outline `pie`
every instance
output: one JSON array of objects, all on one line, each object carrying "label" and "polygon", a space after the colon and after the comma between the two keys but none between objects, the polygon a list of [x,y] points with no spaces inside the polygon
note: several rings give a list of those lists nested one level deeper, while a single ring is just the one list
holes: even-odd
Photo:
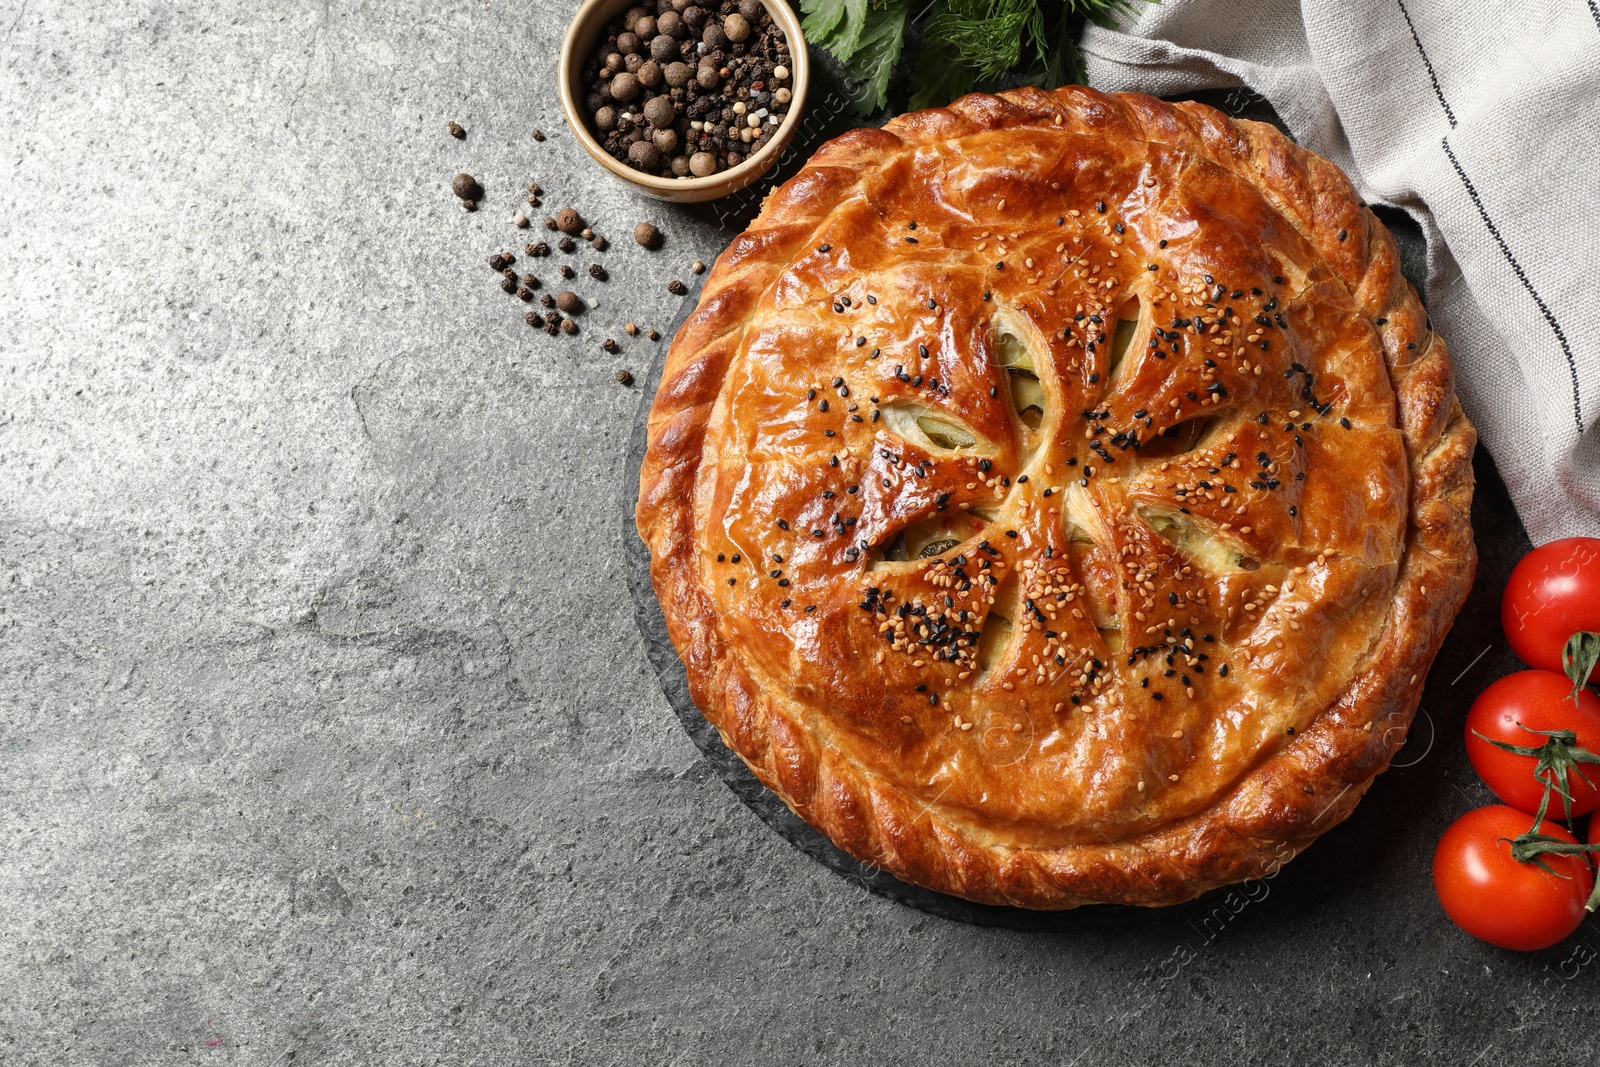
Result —
[{"label": "pie", "polygon": [[637,513],[658,597],[699,707],[769,789],[849,853],[904,880],[976,901],[1052,910],[1099,902],[1166,906],[1230,882],[1266,876],[1347,815],[1403,742],[1430,665],[1472,582],[1476,559],[1469,518],[1475,433],[1454,396],[1452,361],[1398,267],[1395,243],[1336,167],[1269,128],[1193,104],[1068,88],[973,96],[826,143],[721,256],[669,351],[651,414]]}]

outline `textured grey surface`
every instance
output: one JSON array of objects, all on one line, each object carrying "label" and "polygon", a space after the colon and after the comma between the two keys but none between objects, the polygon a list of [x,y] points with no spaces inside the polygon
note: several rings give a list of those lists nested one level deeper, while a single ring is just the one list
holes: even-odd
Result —
[{"label": "textured grey surface", "polygon": [[[1426,853],[1450,814],[1484,797],[1463,769],[1453,719],[1413,766],[1387,775],[1354,820],[1249,898],[1069,935],[1033,935],[951,924],[862,892],[773,835],[712,775],[660,696],[623,578],[625,446],[641,395],[611,381],[619,364],[641,372],[653,352],[640,338],[611,358],[597,344],[626,318],[664,326],[677,308],[663,284],[727,241],[714,211],[660,208],[603,179],[562,133],[552,85],[556,42],[573,3],[0,2],[0,907],[0,1064],[335,1063],[1244,1063],[1577,1062],[1594,995],[1593,931],[1549,954],[1515,958],[1458,937],[1431,904]],[[506,220],[530,177],[615,239],[600,303],[576,341],[531,332],[483,263],[490,252],[526,241]],[[445,186],[463,168],[489,187],[485,211],[463,215]],[[651,257],[625,239],[640,217],[668,230],[668,248]],[[1507,667],[1500,649],[1470,666],[1467,646],[1450,653],[1470,684]],[[444,135],[452,118],[470,128],[465,144]]]}]

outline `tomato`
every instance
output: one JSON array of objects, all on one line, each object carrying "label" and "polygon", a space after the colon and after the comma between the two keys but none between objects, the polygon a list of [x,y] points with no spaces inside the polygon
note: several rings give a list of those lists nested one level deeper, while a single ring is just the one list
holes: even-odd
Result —
[{"label": "tomato", "polygon": [[[1507,804],[1531,814],[1536,812],[1544,791],[1543,782],[1535,776],[1536,758],[1503,751],[1476,735],[1524,747],[1538,747],[1548,739],[1531,731],[1573,730],[1578,746],[1600,755],[1600,697],[1585,689],[1575,706],[1571,698],[1572,682],[1563,675],[1547,671],[1529,670],[1510,675],[1491,684],[1473,703],[1466,720],[1466,751],[1474,769],[1494,793]],[[1581,815],[1600,807],[1600,765],[1579,764],[1567,773],[1573,815]],[[1547,813],[1554,819],[1565,815],[1560,796],[1553,793]]]},{"label": "tomato", "polygon": [[[1435,852],[1433,870],[1436,893],[1448,917],[1467,934],[1502,948],[1529,951],[1549,947],[1571,934],[1586,917],[1585,904],[1593,885],[1589,867],[1580,855],[1545,854],[1541,858],[1557,875],[1512,858],[1509,841],[1530,829],[1531,817],[1506,805],[1490,805],[1464,814],[1445,832]],[[1567,831],[1548,821],[1539,824],[1542,833],[1571,844],[1575,839]]]},{"label": "tomato", "polygon": [[[1578,537],[1558,540],[1534,549],[1515,566],[1509,579],[1502,604],[1502,627],[1513,650],[1528,666],[1561,673],[1561,653],[1569,637],[1576,631],[1600,632],[1600,539]],[[1600,680],[1600,668],[1591,674],[1590,681]]]}]

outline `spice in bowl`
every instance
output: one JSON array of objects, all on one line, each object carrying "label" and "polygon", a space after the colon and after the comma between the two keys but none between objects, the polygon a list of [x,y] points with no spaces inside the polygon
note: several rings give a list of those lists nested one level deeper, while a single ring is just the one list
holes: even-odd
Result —
[{"label": "spice in bowl", "polygon": [[608,24],[603,38],[583,69],[584,111],[592,132],[608,154],[638,171],[662,177],[707,177],[745,162],[776,134],[793,98],[791,61],[787,39],[760,0],[707,0],[704,6],[684,0],[658,0],[651,6],[633,6]]}]

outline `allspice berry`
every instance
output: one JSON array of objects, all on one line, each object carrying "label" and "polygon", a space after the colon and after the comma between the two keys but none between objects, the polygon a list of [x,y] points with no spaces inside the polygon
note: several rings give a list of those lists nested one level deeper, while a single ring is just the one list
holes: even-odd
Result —
[{"label": "allspice berry", "polygon": [[667,95],[659,95],[651,98],[644,106],[643,113],[645,118],[650,124],[658,129],[669,129],[675,121],[677,116],[672,100]]},{"label": "allspice berry", "polygon": [[709,176],[717,170],[717,157],[711,152],[701,151],[693,154],[690,158],[690,170],[695,177],[702,177]]},{"label": "allspice berry", "polygon": [[561,232],[570,235],[579,233],[584,227],[584,223],[580,215],[571,207],[560,210],[555,217],[555,228]]},{"label": "allspice berry", "polygon": [[641,246],[647,249],[653,250],[659,247],[662,241],[662,236],[658,228],[649,222],[640,222],[634,227],[633,234],[634,240]]},{"label": "allspice berry", "polygon": [[628,159],[634,166],[647,170],[652,170],[659,164],[660,152],[650,140],[641,140],[630,144],[628,151]]},{"label": "allspice berry", "polygon": [[666,84],[669,88],[681,88],[687,84],[691,78],[692,72],[688,64],[681,62],[673,62],[666,65],[663,70],[663,77]]},{"label": "allspice berry", "polygon": [[675,12],[669,11],[658,16],[657,23],[658,33],[674,39],[680,39],[687,33],[687,27],[681,15]]},{"label": "allspice berry", "polygon": [[609,132],[617,127],[618,114],[615,108],[608,106],[603,106],[595,112],[595,123],[598,129],[604,132]]},{"label": "allspice berry", "polygon": [[640,83],[636,75],[624,71],[615,75],[608,84],[613,98],[621,102],[627,102],[636,98],[641,88]]},{"label": "allspice berry", "polygon": [[749,37],[751,30],[750,22],[743,15],[736,13],[728,16],[723,22],[723,31],[730,41],[737,43],[745,41]]},{"label": "allspice berry", "polygon": [[482,197],[483,189],[471,174],[460,173],[452,180],[452,191],[459,199],[476,201]]},{"label": "allspice berry", "polygon": [[576,314],[583,306],[581,300],[575,293],[569,290],[564,290],[556,295],[555,300],[556,305],[559,310],[567,314]]}]

